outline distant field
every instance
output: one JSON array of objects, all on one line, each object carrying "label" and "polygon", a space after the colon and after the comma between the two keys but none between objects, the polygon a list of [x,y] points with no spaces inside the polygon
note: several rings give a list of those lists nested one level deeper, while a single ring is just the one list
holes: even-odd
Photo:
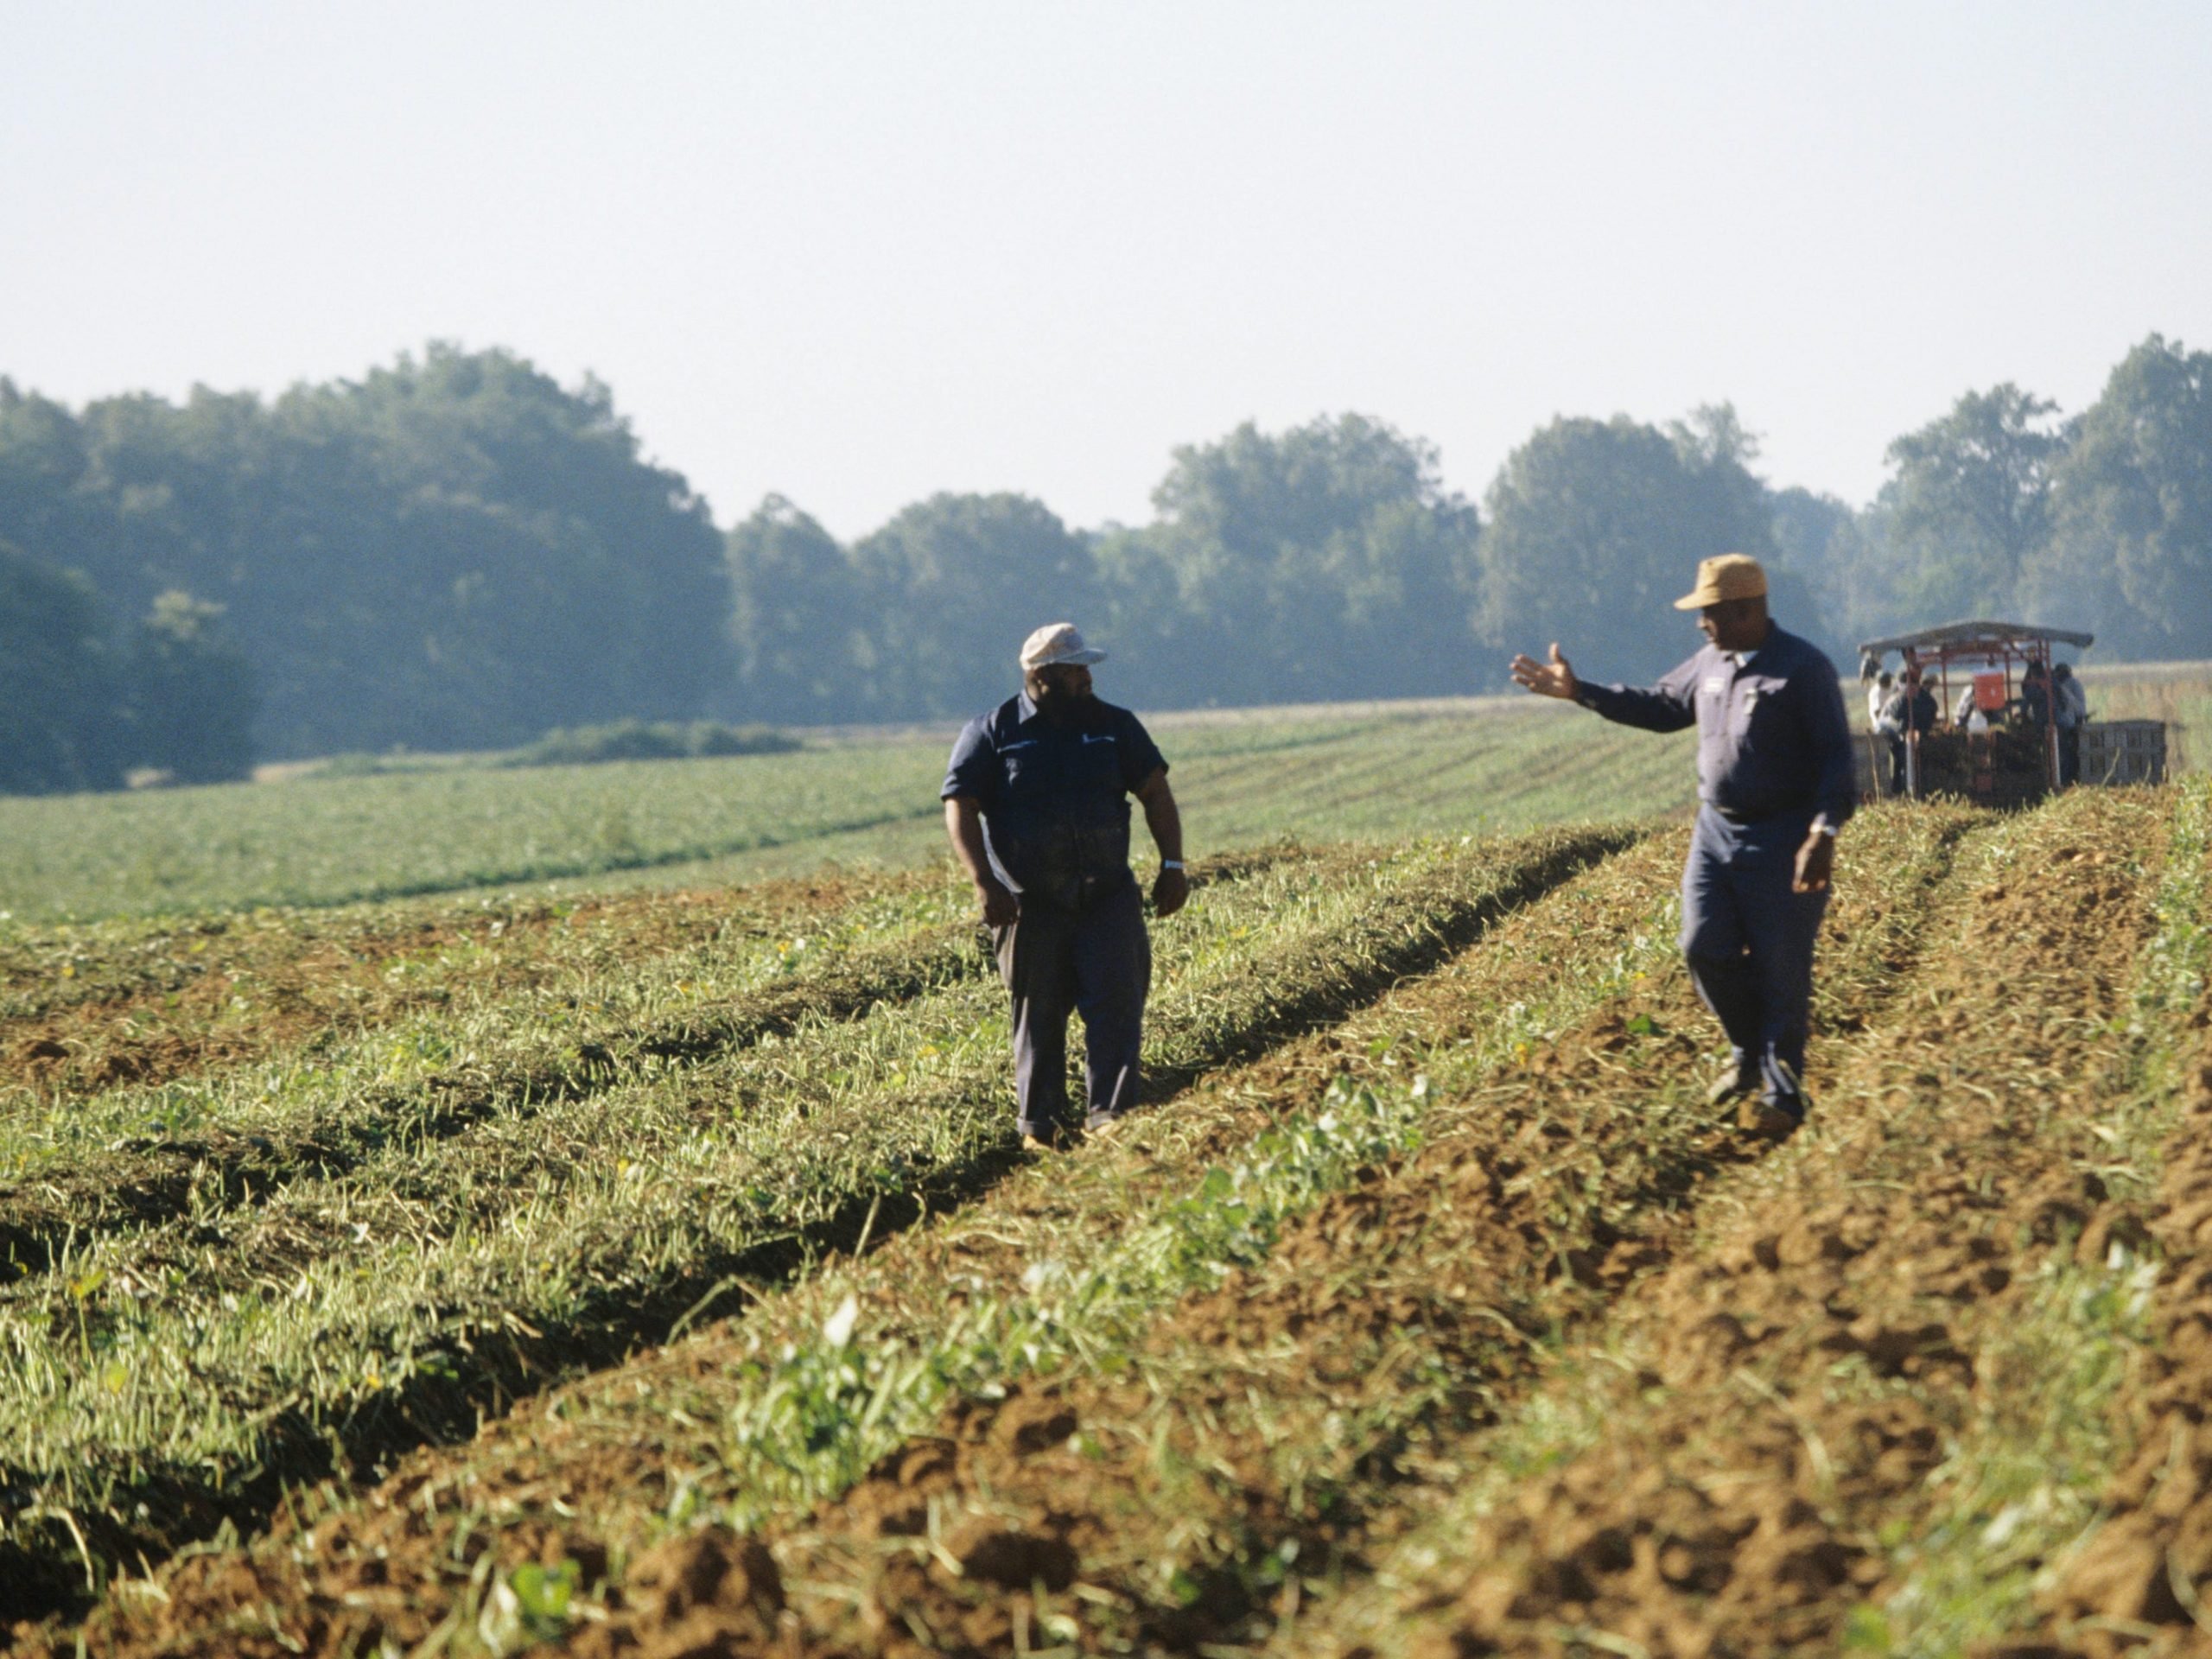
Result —
[{"label": "distant field", "polygon": [[[0,800],[0,908],[22,922],[258,906],[306,906],[585,880],[594,889],[641,881],[695,885],[791,873],[824,865],[907,868],[942,855],[938,791],[952,728],[845,738],[797,754],[527,770],[462,769],[112,795]],[[1154,722],[1172,764],[1194,855],[1290,836],[1314,840],[1508,831],[1548,823],[1640,816],[1683,808],[1692,797],[1688,743],[1609,727],[1575,711],[1512,699],[1163,715]]]},{"label": "distant field", "polygon": [[[418,894],[728,883],[824,867],[910,868],[943,855],[936,792],[953,729],[836,734],[798,754],[517,770],[460,766],[415,772],[102,796],[0,799],[0,912],[31,922],[262,906],[325,906]],[[1525,698],[1466,699],[1160,715],[1152,721],[1171,760],[1194,855],[1291,837],[1313,841],[1514,831],[1541,824],[1642,816],[1683,810],[1693,798],[1688,737],[1656,738]],[[2166,720],[2174,772],[2203,769],[2212,734],[2212,664],[2174,664],[2085,669],[2094,716]]]}]

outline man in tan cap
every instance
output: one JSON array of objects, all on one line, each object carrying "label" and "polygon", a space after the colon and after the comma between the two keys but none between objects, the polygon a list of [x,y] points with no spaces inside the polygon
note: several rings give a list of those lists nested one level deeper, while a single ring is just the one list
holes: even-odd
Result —
[{"label": "man in tan cap", "polygon": [[1034,631],[1020,651],[1023,691],[966,726],[955,746],[941,794],[953,850],[971,878],[1012,1002],[1018,1126],[1027,1146],[1056,1147],[1076,1138],[1066,1092],[1066,1026],[1071,1012],[1084,1019],[1089,1131],[1108,1130],[1137,1103],[1142,1016],[1151,957],[1138,887],[1129,868],[1129,795],[1139,800],[1162,861],[1152,893],[1158,915],[1173,915],[1187,899],[1179,815],[1160,753],[1135,714],[1095,697],[1090,667],[1107,653],[1087,646],[1074,625],[1058,622]]},{"label": "man in tan cap", "polygon": [[1700,807],[1682,887],[1681,947],[1699,995],[1721,1022],[1732,1046],[1732,1065],[1709,1090],[1714,1104],[1758,1091],[1763,1103],[1745,1127],[1779,1140],[1802,1122],[1807,1103],[1802,1086],[1815,944],[1828,895],[1836,835],[1856,805],[1853,754],[1836,670],[1822,652],[1770,620],[1765,573],[1754,558],[1730,553],[1700,562],[1696,588],[1675,607],[1696,611],[1707,645],[1647,690],[1579,680],[1555,642],[1545,664],[1520,654],[1510,666],[1514,681],[1536,694],[1573,700],[1611,720],[1661,733],[1697,725]]}]

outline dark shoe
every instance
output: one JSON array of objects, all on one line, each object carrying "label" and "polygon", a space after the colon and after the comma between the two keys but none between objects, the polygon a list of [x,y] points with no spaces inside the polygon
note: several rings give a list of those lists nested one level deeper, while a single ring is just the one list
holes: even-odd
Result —
[{"label": "dark shoe", "polygon": [[1762,1080],[1757,1067],[1746,1069],[1732,1066],[1716,1077],[1707,1090],[1706,1101],[1709,1106],[1718,1108],[1733,1100],[1759,1090]]},{"label": "dark shoe", "polygon": [[1796,1110],[1770,1102],[1762,1102],[1744,1109],[1738,1120],[1739,1128],[1750,1136],[1774,1143],[1788,1141],[1803,1124],[1802,1107]]}]

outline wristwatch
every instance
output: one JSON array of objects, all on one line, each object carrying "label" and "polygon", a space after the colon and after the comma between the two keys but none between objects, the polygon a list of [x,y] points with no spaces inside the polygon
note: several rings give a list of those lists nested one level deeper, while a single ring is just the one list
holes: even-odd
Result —
[{"label": "wristwatch", "polygon": [[1164,871],[1172,870],[1179,872],[1185,868],[1184,862],[1180,860],[1173,860],[1163,859],[1160,862],[1160,868]]}]

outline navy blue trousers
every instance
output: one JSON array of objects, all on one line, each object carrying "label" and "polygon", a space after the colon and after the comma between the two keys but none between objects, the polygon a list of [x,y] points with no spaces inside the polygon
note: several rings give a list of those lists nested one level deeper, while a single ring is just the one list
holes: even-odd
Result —
[{"label": "navy blue trousers", "polygon": [[1681,946],[1699,995],[1723,1025],[1738,1069],[1758,1071],[1765,1102],[1796,1116],[1802,1115],[1802,1078],[1808,1028],[1814,951],[1828,893],[1792,892],[1796,854],[1809,830],[1810,813],[1738,825],[1701,806],[1683,877]]},{"label": "navy blue trousers", "polygon": [[1139,891],[1135,880],[1086,910],[1069,911],[1027,900],[1015,924],[994,930],[998,963],[1012,1000],[1012,1029],[1019,1126],[1023,1133],[1045,1137],[1068,1125],[1067,1026],[1071,1014],[1080,1014],[1084,1024],[1089,1123],[1093,1127],[1134,1107],[1139,1090],[1142,1019],[1152,962]]}]

